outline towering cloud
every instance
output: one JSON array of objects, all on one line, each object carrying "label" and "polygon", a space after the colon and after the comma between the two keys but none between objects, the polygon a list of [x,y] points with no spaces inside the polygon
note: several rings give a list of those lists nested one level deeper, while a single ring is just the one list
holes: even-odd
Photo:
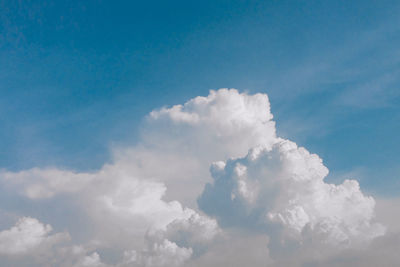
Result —
[{"label": "towering cloud", "polygon": [[273,255],[287,257],[288,252],[292,253],[297,249],[301,249],[305,246],[312,246],[317,253],[327,247],[344,249],[351,247],[358,247],[364,245],[373,239],[384,234],[385,229],[381,224],[374,222],[374,210],[375,202],[373,198],[364,196],[360,190],[358,182],[354,180],[347,180],[339,185],[325,183],[324,178],[328,174],[328,170],[317,155],[311,154],[305,149],[288,140],[279,140],[271,148],[260,146],[250,150],[247,156],[222,162],[215,162],[211,168],[214,180],[213,184],[208,184],[199,200],[200,207],[207,213],[217,217],[223,226],[231,226],[248,228],[256,231],[268,233],[271,239],[269,246]]},{"label": "towering cloud", "polygon": [[[249,95],[244,93],[240,93],[236,90],[221,89],[217,91],[211,91],[207,97],[197,97],[187,102],[183,105],[177,105],[170,108],[164,108],[151,112],[148,121],[151,128],[151,133],[147,133],[145,140],[150,143],[165,147],[172,146],[175,151],[177,143],[183,152],[187,149],[196,149],[197,155],[205,160],[219,160],[234,157],[241,156],[247,153],[248,149],[258,144],[272,145],[276,140],[275,123],[272,119],[268,97],[264,94]],[[159,142],[167,137],[169,141],[174,140],[174,142]],[[162,131],[155,131],[158,127]],[[160,138],[154,138],[159,135]]]},{"label": "towering cloud", "polygon": [[[212,90],[207,97],[197,97],[181,105],[155,110],[148,115],[142,128],[139,143],[133,147],[116,148],[113,152],[113,161],[95,172],[77,172],[55,168],[37,168],[16,172],[0,171],[1,188],[10,200],[2,204],[2,209],[10,218],[21,217],[14,226],[4,226],[0,234],[0,257],[6,257],[8,261],[27,259],[41,247],[47,247],[50,252],[29,262],[41,266],[44,262],[58,266],[216,266],[238,262],[248,262],[254,265],[301,264],[312,259],[324,260],[335,257],[333,252],[368,249],[368,244],[382,237],[386,228],[374,219],[375,200],[361,192],[357,181],[347,180],[339,185],[328,184],[323,180],[329,172],[319,157],[289,141],[277,137],[267,94],[250,95],[233,89]],[[66,229],[60,234],[51,234],[51,227],[27,216],[43,219],[43,210],[55,229]],[[67,210],[75,219],[64,222],[58,210]],[[57,203],[57,209],[47,209],[52,203]],[[12,201],[22,205],[8,205]]]},{"label": "towering cloud", "polygon": [[140,177],[148,177],[165,183],[168,189],[166,193],[167,199],[178,199],[184,204],[195,207],[197,197],[202,191],[205,183],[211,181],[211,177],[209,173],[209,167],[214,161],[223,160],[233,157],[244,156],[251,147],[261,144],[273,144],[276,138],[275,123],[272,119],[268,97],[264,94],[249,95],[245,93],[240,93],[234,89],[221,89],[217,91],[211,91],[207,97],[196,97],[181,105],[177,105],[170,108],[165,107],[151,112],[147,117],[141,131],[141,140],[136,147],[117,149],[114,152],[116,163],[123,169],[134,169],[135,173],[140,173]]}]

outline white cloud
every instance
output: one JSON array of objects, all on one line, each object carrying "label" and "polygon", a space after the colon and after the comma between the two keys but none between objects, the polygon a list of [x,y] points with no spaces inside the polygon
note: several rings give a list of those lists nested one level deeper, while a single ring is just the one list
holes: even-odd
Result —
[{"label": "white cloud", "polygon": [[[375,220],[375,200],[362,193],[356,180],[348,180],[340,185],[326,184],[323,179],[329,173],[319,157],[289,141],[277,137],[268,98],[265,94],[248,95],[233,89],[212,90],[207,97],[197,97],[183,104],[151,112],[144,124],[138,144],[134,147],[114,149],[112,162],[93,172],[77,172],[52,168],[35,168],[18,172],[0,171],[0,180],[2,187],[10,197],[35,204],[32,213],[39,216],[49,203],[57,199],[57,209],[75,207],[74,216],[90,227],[79,229],[67,229],[71,236],[71,244],[55,246],[39,263],[51,262],[59,266],[216,266],[248,263],[252,266],[279,265],[300,265],[307,261],[328,262],[352,250],[354,257],[363,258],[361,250],[370,247],[383,237],[384,227]],[[50,235],[51,227],[31,218],[33,236],[21,238],[29,227],[20,222],[12,228],[0,233],[0,240],[10,238],[20,246],[25,243],[25,254],[33,255],[36,247],[42,247],[59,234]],[[215,216],[220,224],[197,209],[196,202],[199,196],[199,207],[210,216]],[[58,216],[55,210],[46,210],[47,216]],[[2,248],[9,254],[17,249],[9,246]],[[27,211],[13,206],[15,215]]]},{"label": "white cloud", "polygon": [[356,180],[347,180],[341,185],[328,184],[323,181],[329,170],[322,164],[322,160],[316,154],[310,154],[306,149],[297,147],[295,143],[285,140],[280,140],[272,148],[258,147],[251,150],[246,157],[215,163],[211,170],[215,183],[207,185],[199,201],[199,205],[205,212],[218,218],[222,225],[257,229],[261,232],[266,231],[271,237],[270,248],[272,252],[282,253],[311,244],[316,251],[328,246],[339,248],[357,247],[363,245],[375,238],[384,234],[385,228],[374,220],[374,212],[375,202],[372,197],[364,196]]},{"label": "white cloud", "polygon": [[190,258],[193,252],[191,248],[180,247],[176,245],[177,244],[166,239],[165,239],[160,242],[156,242],[152,243],[147,249],[139,252],[133,251],[125,252],[123,262],[121,266],[140,266],[147,267],[170,266],[180,266],[186,261]]},{"label": "white cloud", "polygon": [[90,183],[90,181],[94,179],[94,175],[89,173],[75,173],[71,171],[60,170],[55,168],[42,169],[38,168],[33,168],[33,169],[16,172],[9,172],[3,170],[0,174],[3,180],[4,186],[17,188],[20,193],[32,199],[50,198],[57,194],[64,193],[73,193],[81,190]]},{"label": "white cloud", "polygon": [[[97,172],[89,173],[77,173],[66,171],[59,171],[52,169],[35,169],[14,174],[9,172],[4,173],[3,180],[10,188],[14,188],[18,194],[34,201],[49,201],[58,194],[62,194],[64,198],[64,203],[79,201],[81,211],[75,214],[85,214],[87,222],[91,225],[92,239],[93,243],[97,249],[112,250],[119,252],[132,250],[139,251],[140,259],[137,264],[144,264],[150,266],[156,266],[168,261],[165,257],[172,257],[173,252],[177,254],[176,259],[169,262],[178,265],[188,258],[192,253],[192,246],[199,247],[202,243],[210,241],[218,232],[218,227],[215,221],[199,214],[195,210],[184,207],[177,201],[167,201],[163,200],[167,188],[163,183],[136,177],[131,169],[119,168],[118,164],[113,165],[106,165]],[[77,266],[103,264],[94,253],[80,256]],[[143,242],[148,243],[149,250],[142,251]],[[77,186],[68,186],[76,181]]]},{"label": "white cloud", "polygon": [[[53,168],[40,169],[36,168],[15,173],[4,171],[0,174],[7,185],[13,184],[20,185],[18,189],[31,198],[45,198],[52,197],[56,194],[76,192],[87,186],[95,179],[94,175],[109,175],[109,169],[118,169],[122,175],[129,176],[133,175],[140,178],[161,181],[168,187],[167,197],[172,200],[178,198],[185,204],[194,205],[197,197],[201,192],[205,183],[211,180],[208,171],[211,162],[245,155],[250,148],[259,144],[272,145],[276,140],[275,123],[272,119],[268,97],[264,94],[249,95],[245,93],[240,93],[234,89],[221,89],[217,91],[211,91],[207,97],[197,97],[187,102],[183,105],[178,105],[171,108],[164,108],[151,112],[143,126],[140,143],[136,147],[115,149],[114,154],[114,163],[110,165],[105,165],[99,173],[79,173]],[[196,120],[182,120],[181,117],[196,117]],[[183,185],[187,190],[181,190]]]},{"label": "white cloud", "polygon": [[64,241],[69,239],[69,235],[66,233],[49,234],[52,232],[52,227],[49,225],[45,225],[41,223],[36,219],[28,217],[23,217],[17,221],[15,225],[9,229],[0,232],[0,254],[12,255],[23,254],[31,252],[36,250],[40,248],[51,246],[59,242]]},{"label": "white cloud", "polygon": [[[211,163],[217,160],[225,160],[231,157],[244,156],[251,147],[261,144],[273,144],[276,138],[275,123],[272,118],[268,96],[264,94],[258,94],[250,95],[246,93],[241,93],[234,89],[221,89],[216,91],[211,90],[207,97],[196,97],[181,105],[177,105],[170,108],[163,108],[150,113],[142,130],[140,146],[121,152],[117,152],[120,164],[132,165],[132,158],[144,166],[147,175],[162,181],[168,186],[167,196],[171,199],[179,198],[183,203],[192,206],[196,205],[196,198],[202,191],[204,184],[211,179],[208,170]],[[160,166],[158,169],[153,166]]]},{"label": "white cloud", "polygon": [[[211,90],[207,97],[196,97],[182,105],[177,105],[170,108],[164,108],[151,112],[142,138],[147,144],[167,149],[171,148],[184,153],[188,148],[190,153],[194,154],[191,149],[195,148],[197,157],[202,157],[202,160],[213,161],[244,155],[249,148],[259,144],[272,145],[276,139],[275,128],[275,123],[272,118],[268,96],[264,94],[249,95],[245,93],[240,93],[234,89],[221,89],[217,91]],[[169,142],[165,142],[166,137]]]}]

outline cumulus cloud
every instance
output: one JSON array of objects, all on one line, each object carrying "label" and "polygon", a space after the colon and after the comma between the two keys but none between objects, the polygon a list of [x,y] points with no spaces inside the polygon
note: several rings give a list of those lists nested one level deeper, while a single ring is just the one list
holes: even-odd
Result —
[{"label": "cumulus cloud", "polygon": [[[246,93],[241,93],[234,89],[221,89],[216,91],[211,90],[208,96],[204,97],[200,96],[194,98],[181,105],[176,105],[170,108],[165,107],[151,112],[148,116],[142,130],[140,147],[117,152],[120,164],[132,165],[132,158],[146,167],[146,174],[164,182],[168,188],[167,196],[180,199],[185,203],[192,206],[196,205],[196,198],[202,191],[204,184],[211,179],[208,170],[211,163],[217,160],[225,160],[231,157],[244,156],[250,148],[259,144],[272,145],[276,138],[275,123],[271,114],[269,100],[267,94],[258,94],[250,95]],[[162,166],[162,168],[156,168],[152,166]],[[182,190],[183,185],[187,190]]]},{"label": "cumulus cloud", "polygon": [[177,244],[166,239],[165,239],[160,242],[154,242],[150,244],[148,248],[143,250],[139,252],[135,251],[125,251],[124,256],[123,262],[120,266],[144,266],[148,267],[167,266],[180,266],[186,261],[190,258],[193,252],[191,248],[179,247]]},{"label": "cumulus cloud", "polygon": [[0,266],[80,266],[105,266],[101,261],[99,255],[95,252],[89,253],[90,251],[82,246],[77,246],[69,244],[71,239],[69,233],[63,232],[53,233],[53,229],[51,225],[45,224],[34,218],[30,217],[22,217],[10,228],[0,232]]},{"label": "cumulus cloud", "polygon": [[301,249],[306,245],[312,245],[315,250],[323,249],[324,245],[339,248],[357,247],[385,233],[385,227],[374,220],[374,212],[375,202],[373,198],[365,195],[361,192],[357,180],[347,180],[339,185],[324,183],[328,170],[317,155],[311,154],[305,149],[288,140],[280,140],[271,148],[260,146],[253,149],[243,158],[232,159],[225,162],[217,162],[210,168],[215,182],[207,185],[199,200],[199,205],[205,212],[218,218],[222,225],[251,228],[269,233],[271,239],[269,245],[271,252],[284,254],[297,248]]},{"label": "cumulus cloud", "polygon": [[[11,188],[16,188],[16,192],[23,196],[32,200],[50,200],[57,194],[70,195],[70,201],[77,198],[83,203],[80,207],[84,213],[88,215],[88,220],[98,247],[108,248],[131,249],[139,251],[139,264],[150,262],[148,266],[155,266],[165,261],[161,258],[172,257],[173,252],[177,252],[177,265],[187,259],[192,253],[191,245],[196,245],[201,241],[211,240],[218,232],[218,227],[216,221],[199,214],[192,209],[184,207],[177,201],[164,201],[163,197],[166,191],[165,185],[159,182],[138,178],[128,171],[118,168],[118,165],[105,165],[100,171],[92,173],[77,173],[66,171],[60,171],[52,169],[36,169],[15,173],[6,172],[3,177]],[[95,262],[97,253],[83,257],[82,262]],[[141,251],[140,247],[144,240],[148,243],[149,251]],[[177,240],[180,245],[187,245],[189,248],[181,247],[166,238]],[[69,186],[76,181],[77,186]]]},{"label": "cumulus cloud", "polygon": [[[375,202],[373,198],[362,193],[356,180],[347,180],[340,185],[328,184],[323,180],[329,172],[319,157],[289,141],[277,137],[267,95],[241,93],[234,89],[219,89],[204,97],[195,97],[184,104],[155,110],[148,115],[142,128],[138,144],[132,147],[120,147],[113,150],[113,161],[94,172],[78,172],[53,168],[36,168],[14,172],[4,170],[0,172],[1,189],[20,203],[33,203],[29,212],[39,218],[49,204],[56,200],[58,210],[70,210],[83,225],[66,226],[70,237],[69,245],[57,245],[39,262],[54,266],[216,266],[238,264],[256,266],[301,265],[307,262],[329,262],[348,253],[357,258],[384,237],[385,229],[375,218]],[[0,250],[5,255],[32,255],[37,248],[52,246],[50,240],[65,233],[51,234],[51,227],[31,218],[25,217],[13,227],[0,232]],[[14,214],[22,214],[28,210],[15,205],[6,207]],[[55,210],[47,209],[46,213],[51,219],[58,216]],[[390,241],[381,241],[377,247],[384,247]],[[1,247],[2,242],[15,245]],[[60,223],[55,219],[51,224],[56,226]]]},{"label": "cumulus cloud", "polygon": [[[275,122],[272,120],[273,116],[270,111],[270,106],[268,96],[264,94],[249,95],[244,93],[240,93],[234,89],[221,89],[217,91],[211,90],[207,97],[197,97],[187,102],[183,105],[176,105],[171,108],[164,108],[151,112],[148,119],[151,125],[174,126],[161,133],[163,136],[167,134],[175,135],[178,134],[178,140],[186,139],[188,137],[192,140],[194,137],[198,143],[209,143],[204,152],[208,155],[219,153],[218,158],[236,156],[246,152],[249,148],[260,143],[267,144],[273,143],[275,136]],[[192,133],[180,136],[183,129]],[[209,145],[217,145],[212,152],[209,149]],[[231,146],[235,141],[239,141],[235,146]]]},{"label": "cumulus cloud", "polygon": [[[86,214],[92,237],[96,247],[111,251],[116,257],[124,251],[135,251],[138,256],[135,264],[139,266],[161,266],[165,263],[179,265],[189,258],[193,250],[191,246],[201,247],[200,245],[211,240],[218,232],[218,226],[214,220],[201,215],[194,210],[183,206],[180,202],[163,200],[167,188],[163,183],[148,179],[136,177],[134,170],[121,168],[118,164],[105,165],[105,166],[97,172],[89,173],[79,173],[50,169],[36,169],[14,173],[8,172],[3,172],[3,183],[7,184],[8,188],[14,189],[17,194],[34,201],[51,201],[56,195],[64,195],[64,201],[61,205],[77,201],[84,204],[78,207],[82,210],[76,214]],[[98,254],[81,256],[77,264],[83,266],[100,264]],[[147,250],[141,249],[145,242]]]},{"label": "cumulus cloud", "polygon": [[24,254],[35,250],[42,247],[50,246],[61,241],[69,240],[69,235],[66,233],[60,233],[51,235],[52,228],[49,224],[45,225],[41,223],[36,219],[28,217],[23,217],[17,221],[15,225],[9,229],[0,232],[0,254],[7,254],[11,255]]}]

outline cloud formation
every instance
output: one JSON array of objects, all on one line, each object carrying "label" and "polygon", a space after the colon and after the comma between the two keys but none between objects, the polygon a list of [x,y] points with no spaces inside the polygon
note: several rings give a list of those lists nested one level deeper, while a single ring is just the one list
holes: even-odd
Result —
[{"label": "cloud formation", "polygon": [[41,223],[36,219],[28,217],[23,217],[18,220],[14,226],[9,229],[0,232],[0,254],[11,255],[15,255],[28,253],[37,249],[44,246],[50,246],[61,241],[70,239],[67,233],[60,233],[51,235],[52,227],[49,225],[45,225]]},{"label": "cloud formation", "polygon": [[[44,263],[53,266],[215,266],[248,262],[255,266],[301,265],[307,261],[327,262],[353,250],[359,255],[385,236],[385,228],[375,217],[375,199],[363,194],[356,180],[346,180],[340,186],[323,182],[328,173],[320,158],[290,141],[277,137],[267,95],[241,93],[234,89],[219,89],[204,97],[197,97],[181,105],[155,110],[149,114],[142,128],[139,142],[136,146],[114,148],[112,162],[93,172],[77,172],[55,168],[36,168],[14,172],[4,170],[0,172],[1,190],[17,203],[29,203],[30,207],[11,205],[1,207],[12,218],[20,217],[12,227],[0,229],[0,258],[5,256],[8,262],[29,262],[40,267]],[[69,210],[81,224],[63,223],[56,210]],[[44,209],[53,226],[66,231],[51,235],[52,227],[30,217],[42,219]],[[27,261],[40,247],[48,247],[46,255],[36,256],[34,261]],[[57,209],[46,209],[51,203],[57,203]]]},{"label": "cloud formation", "polygon": [[199,205],[205,212],[218,218],[222,225],[241,227],[267,232],[271,237],[269,246],[271,251],[281,254],[284,258],[288,252],[310,245],[315,250],[320,250],[327,246],[339,248],[357,247],[365,244],[375,238],[384,234],[385,229],[381,224],[374,222],[374,212],[375,202],[372,197],[364,196],[360,190],[358,182],[354,180],[346,180],[340,185],[328,184],[323,181],[329,171],[317,155],[311,154],[305,149],[288,140],[279,140],[271,149],[261,146],[254,148],[243,158],[232,159],[225,162],[218,161],[212,165],[211,170],[215,182],[207,185],[199,200]]},{"label": "cloud formation", "polygon": [[[119,169],[117,165],[106,165],[96,173],[78,173],[49,169],[36,169],[14,173],[7,172],[3,173],[3,177],[10,188],[14,188],[18,194],[33,201],[50,201],[58,194],[64,195],[66,203],[77,199],[84,204],[79,207],[87,217],[88,222],[92,229],[92,234],[98,248],[119,248],[121,254],[130,252],[136,255],[135,262],[140,266],[163,266],[181,263],[192,255],[192,248],[181,247],[166,238],[180,240],[182,236],[191,241],[187,246],[212,239],[218,232],[218,227],[216,221],[200,215],[192,209],[183,207],[178,201],[166,201],[162,199],[166,190],[165,185],[159,182],[136,178],[123,170]],[[35,238],[38,226],[34,228],[29,228],[23,231],[24,235],[31,233]],[[86,260],[92,262],[99,257],[94,254]],[[46,226],[43,231],[42,235],[46,234],[52,227]],[[10,238],[17,240],[18,236],[9,234]],[[146,249],[140,247],[146,242]],[[28,241],[33,242],[32,238],[28,237]]]},{"label": "cloud formation", "polygon": [[[173,144],[175,150],[176,143],[185,144],[187,147],[196,146],[198,153],[205,158],[219,160],[227,158],[240,156],[246,153],[249,148],[259,144],[272,145],[276,139],[275,122],[272,120],[273,116],[270,111],[270,106],[268,96],[264,94],[249,95],[244,93],[240,93],[236,90],[221,89],[217,91],[211,90],[207,97],[197,97],[187,102],[183,105],[176,105],[170,108],[164,108],[151,112],[148,119],[154,133],[149,135],[153,139],[149,142],[155,144],[153,134],[159,134],[164,138],[169,135],[171,139],[177,139]],[[157,146],[166,146],[171,145],[171,143],[161,143],[157,142]],[[155,128],[162,128],[162,131],[154,131]]]}]

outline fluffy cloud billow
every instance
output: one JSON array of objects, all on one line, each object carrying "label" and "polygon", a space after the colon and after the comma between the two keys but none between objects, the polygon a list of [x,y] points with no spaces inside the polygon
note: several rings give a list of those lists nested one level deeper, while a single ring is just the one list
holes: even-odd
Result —
[{"label": "fluffy cloud billow", "polygon": [[0,232],[0,254],[7,255],[11,255],[26,254],[35,251],[44,246],[50,246],[64,239],[68,239],[69,237],[67,233],[62,233],[51,235],[50,234],[53,228],[49,225],[45,225],[41,223],[36,219],[28,217],[22,217],[16,222],[15,226],[11,227],[10,229],[4,230]]},{"label": "fluffy cloud billow", "polygon": [[384,234],[386,227],[374,221],[374,212],[375,202],[373,198],[363,195],[360,190],[358,182],[354,180],[346,180],[341,185],[328,184],[324,182],[324,177],[328,174],[328,170],[317,155],[311,154],[305,149],[288,140],[280,140],[271,148],[260,146],[250,150],[247,156],[222,162],[217,162],[212,165],[211,170],[214,180],[213,184],[208,184],[199,200],[200,207],[207,213],[217,217],[222,225],[251,228],[255,231],[267,232],[271,237],[269,246],[272,252],[284,257],[306,246],[312,246],[314,251],[318,253],[326,247],[340,249],[363,246],[375,238]]},{"label": "fluffy cloud billow", "polygon": [[[114,161],[93,172],[83,172],[54,168],[36,168],[14,172],[4,170],[0,172],[1,189],[9,201],[2,203],[1,210],[5,217],[0,223],[0,257],[6,265],[37,266],[218,266],[249,263],[253,266],[291,266],[309,264],[335,264],[336,260],[362,264],[371,249],[384,250],[386,244],[398,244],[396,234],[376,217],[375,199],[362,193],[357,180],[347,180],[337,185],[324,182],[329,172],[319,157],[294,143],[277,136],[268,96],[264,94],[251,95],[232,89],[219,89],[204,97],[196,97],[183,104],[154,110],[147,117],[141,129],[139,143],[132,147],[117,147],[112,152]],[[63,218],[63,210],[75,219]],[[389,262],[394,262],[398,255],[391,254]]]}]

